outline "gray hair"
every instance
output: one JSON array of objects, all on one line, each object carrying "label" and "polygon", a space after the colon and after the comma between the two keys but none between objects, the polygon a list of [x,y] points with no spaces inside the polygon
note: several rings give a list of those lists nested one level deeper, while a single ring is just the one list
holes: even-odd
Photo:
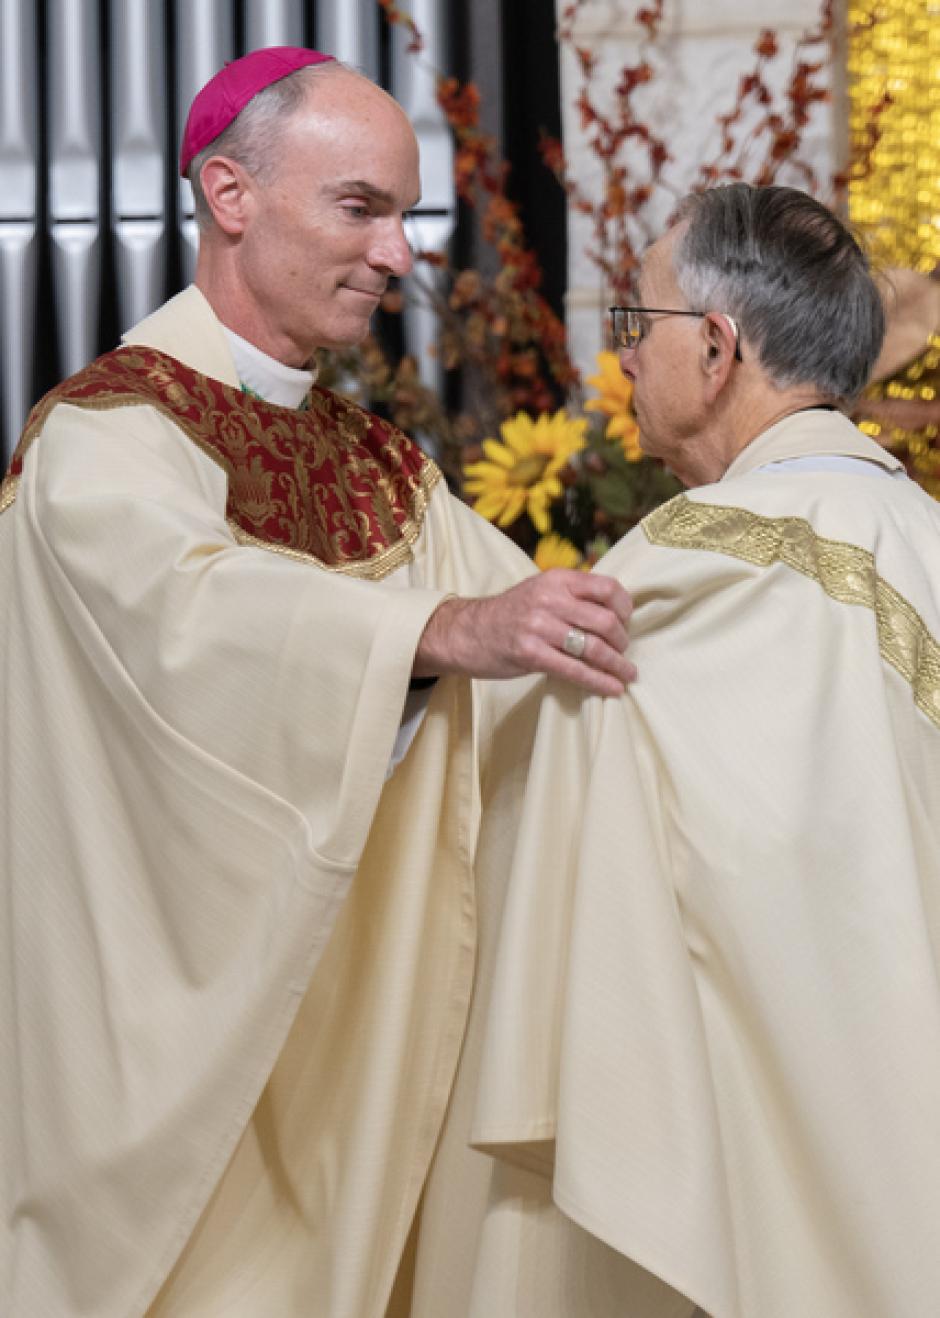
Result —
[{"label": "gray hair", "polygon": [[224,155],[235,161],[261,183],[270,183],[276,175],[280,157],[279,143],[285,122],[302,108],[312,84],[340,69],[364,78],[358,71],[339,61],[335,61],[305,66],[270,84],[255,95],[224,130],[192,159],[186,174],[193,190],[196,223],[201,232],[207,230],[213,225],[213,217],[200,181],[201,168],[211,156]]},{"label": "gray hair", "polygon": [[757,187],[738,182],[686,197],[677,211],[677,221],[688,223],[674,250],[675,279],[691,308],[726,312],[735,319],[766,374],[778,388],[807,383],[838,403],[849,404],[867,383],[884,338],[886,316],[864,252],[847,228],[823,205],[804,192],[783,186]]}]

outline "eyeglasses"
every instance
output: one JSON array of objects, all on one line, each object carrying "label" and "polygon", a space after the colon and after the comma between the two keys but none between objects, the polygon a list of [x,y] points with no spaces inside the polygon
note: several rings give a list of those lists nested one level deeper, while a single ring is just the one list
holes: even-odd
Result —
[{"label": "eyeglasses", "polygon": [[[700,318],[709,313],[682,309],[665,309],[659,308],[614,306],[609,308],[612,325],[612,335],[615,346],[631,350],[637,348],[642,340],[649,334],[651,326],[650,316],[670,315],[687,316]],[[718,313],[727,321],[731,328],[735,339],[735,360],[742,361],[739,339],[739,329],[736,321],[726,313]]]}]

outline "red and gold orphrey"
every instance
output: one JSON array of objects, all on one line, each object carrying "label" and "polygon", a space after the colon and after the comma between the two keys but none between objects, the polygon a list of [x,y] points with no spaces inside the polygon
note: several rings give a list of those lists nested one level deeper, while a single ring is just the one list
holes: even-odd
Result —
[{"label": "red and gold orphrey", "polygon": [[308,410],[301,412],[270,404],[195,371],[166,354],[153,349],[128,345],[109,352],[47,394],[33,409],[0,491],[0,509],[12,503],[27,448],[36,439],[53,407],[61,403],[96,410],[144,405],[162,412],[227,473],[228,483],[226,517],[236,539],[352,575],[381,577],[411,558],[411,547],[419,534],[430,492],[441,476],[435,464],[401,431],[348,400],[314,385]]}]

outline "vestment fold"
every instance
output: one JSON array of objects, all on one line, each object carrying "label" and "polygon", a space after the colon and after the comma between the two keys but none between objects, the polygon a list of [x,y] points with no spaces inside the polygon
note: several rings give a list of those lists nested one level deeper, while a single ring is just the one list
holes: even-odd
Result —
[{"label": "vestment fold", "polygon": [[[573,1295],[592,1269],[592,1315],[688,1315],[696,1304],[714,1318],[885,1318],[930,1311],[940,1290],[940,1264],[931,1240],[940,1214],[940,829],[940,509],[841,416],[817,411],[787,418],[753,443],[723,478],[658,510],[598,565],[635,593],[631,648],[640,676],[621,701],[599,701],[548,682],[517,830],[502,821],[492,859],[484,820],[480,862],[499,866],[516,843],[496,948],[490,951],[485,1019],[471,1024],[475,1052],[459,1082],[467,1137],[499,1160],[493,1169],[465,1155],[466,1181],[476,1178],[475,1256],[448,1311],[478,1317],[494,1294],[517,1312],[565,1313],[542,1294],[536,1261]],[[855,458],[849,472],[801,470],[789,460],[815,454]],[[622,1268],[628,1261],[668,1286],[639,1300]],[[422,1259],[425,1314],[434,1314],[434,1268]]]},{"label": "vestment fold", "polygon": [[[5,895],[0,922],[5,985],[0,1008],[4,1229],[0,1290],[8,1318],[53,1314],[122,1318],[145,1313],[188,1241],[187,1253],[155,1313],[382,1313],[441,1120],[461,1040],[473,968],[474,918],[469,859],[477,816],[470,683],[441,680],[416,743],[384,792],[383,781],[422,628],[446,594],[494,591],[530,571],[519,551],[429,480],[416,507],[420,521],[385,581],[369,581],[238,538],[228,518],[229,475],[165,410],[146,404],[92,408],[63,401],[45,416],[0,513],[0,671],[8,694],[0,746],[0,832]],[[229,391],[237,385],[220,327],[200,294],[189,289],[128,337],[171,357]],[[269,1234],[247,1242],[239,1269],[220,1271],[215,1245],[269,1193],[276,1201]],[[221,1223],[217,1207],[238,1184],[233,1219]]]}]

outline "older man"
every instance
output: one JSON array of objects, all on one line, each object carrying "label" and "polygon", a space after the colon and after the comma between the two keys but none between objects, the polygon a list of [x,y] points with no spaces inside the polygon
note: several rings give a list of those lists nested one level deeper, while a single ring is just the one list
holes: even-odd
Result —
[{"label": "older man", "polygon": [[[3,1237],[0,1308],[7,1317],[144,1314],[359,1318],[384,1311],[445,1111],[461,1042],[474,969],[475,718],[467,679],[552,670],[600,694],[623,692],[628,596],[616,583],[565,572],[539,580],[511,544],[449,496],[436,468],[401,432],[314,384],[313,353],[360,340],[389,278],[410,268],[402,220],[419,195],[416,139],[401,109],[373,84],[315,52],[278,47],[232,63],[195,98],[180,160],[194,187],[201,240],[195,285],[130,333],[122,346],[58,388],[35,409],[0,494],[0,667],[4,688],[0,781],[3,886],[2,1093]],[[381,789],[423,719],[405,762]]]},{"label": "older man", "polygon": [[[492,786],[480,845],[495,876],[509,836],[518,841],[500,926],[486,949],[488,1013],[480,997],[455,1108],[463,1127],[445,1143],[453,1185],[448,1237],[444,1175],[427,1193],[427,1251],[418,1255],[416,1315],[589,1314],[594,1318],[686,1318],[697,1307],[714,1318],[885,1318],[933,1311],[940,1293],[940,1257],[933,1246],[940,1196],[940,509],[842,415],[880,352],[883,313],[862,252],[838,220],[805,194],[735,184],[687,200],[674,227],[645,255],[636,307],[613,312],[645,444],[696,489],[656,511],[599,565],[634,589],[633,652],[641,675],[622,701],[601,703],[548,684],[528,772]],[[521,783],[527,793],[519,827],[506,827],[510,793]],[[460,1155],[461,1138],[496,1156]]]}]

